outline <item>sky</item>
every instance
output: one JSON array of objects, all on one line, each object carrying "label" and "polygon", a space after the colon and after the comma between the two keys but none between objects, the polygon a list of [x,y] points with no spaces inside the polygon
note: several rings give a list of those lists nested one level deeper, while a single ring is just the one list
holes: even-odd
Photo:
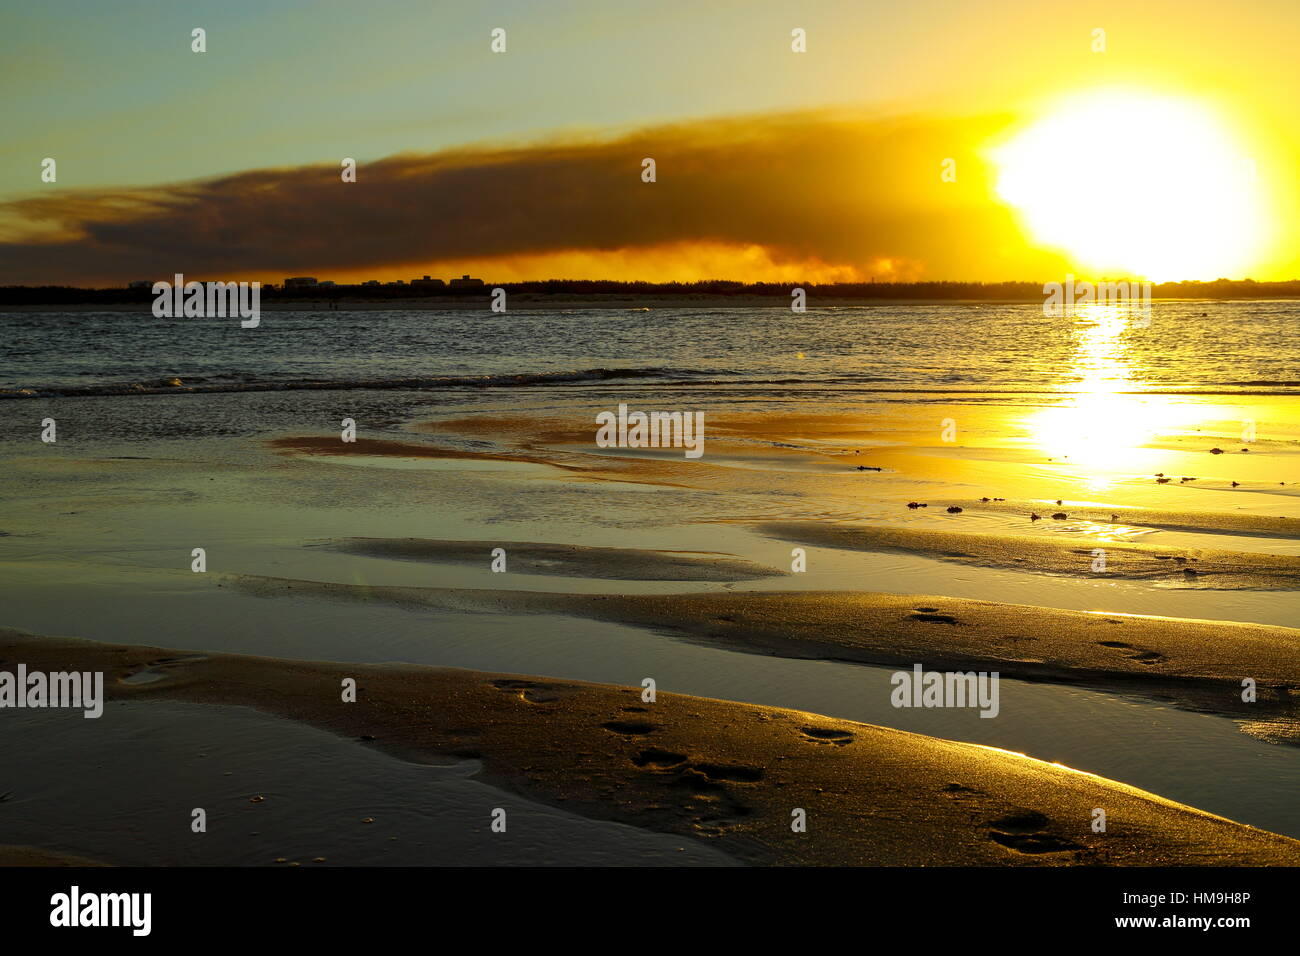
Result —
[{"label": "sky", "polygon": [[[914,0],[905,4],[834,0],[435,2],[52,0],[0,10],[0,283],[118,284],[173,274],[274,281],[304,273],[341,281],[475,273],[497,281],[536,278],[811,280],[857,279],[1052,280],[1069,273],[1157,278],[1300,278],[1297,195],[1300,8],[1292,1],[1142,3]],[[357,160],[357,182],[341,182],[342,158]],[[505,28],[506,52],[492,53],[490,32]],[[207,52],[191,51],[193,28],[206,30]],[[806,31],[806,52],[791,51],[793,28]],[[642,182],[643,158],[656,160],[656,181]],[[56,160],[56,181],[42,182],[43,159]]]}]

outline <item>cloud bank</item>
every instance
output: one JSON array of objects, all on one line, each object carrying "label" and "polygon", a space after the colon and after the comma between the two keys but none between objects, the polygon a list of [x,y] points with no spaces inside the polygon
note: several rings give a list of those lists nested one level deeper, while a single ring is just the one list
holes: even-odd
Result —
[{"label": "cloud bank", "polygon": [[[338,161],[293,168],[257,169],[197,182],[134,189],[75,191],[53,184],[33,197],[0,204],[0,284],[113,284],[182,272],[195,277],[230,278],[308,274],[363,276],[368,271],[464,262],[499,263],[516,275],[525,261],[618,262],[628,275],[564,276],[571,278],[637,278],[637,250],[730,249],[744,252],[735,261],[759,270],[778,264],[830,271],[842,278],[1028,279],[1054,261],[1030,250],[1008,210],[990,199],[992,173],[978,151],[998,125],[988,120],[811,113],[695,122],[641,129],[613,138],[463,148],[430,154],[403,154],[359,164],[356,183],[342,183]],[[642,160],[655,159],[657,182],[642,182]],[[955,159],[956,182],[941,179],[943,160]],[[701,257],[701,269],[720,269],[717,255]],[[758,280],[764,275],[698,276]]]}]

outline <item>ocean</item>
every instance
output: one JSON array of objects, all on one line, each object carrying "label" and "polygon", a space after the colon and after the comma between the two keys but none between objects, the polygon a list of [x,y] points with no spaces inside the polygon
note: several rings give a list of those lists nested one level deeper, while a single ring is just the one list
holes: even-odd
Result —
[{"label": "ocean", "polygon": [[1140,393],[1293,394],[1300,392],[1300,303],[1290,301],[1154,302],[1148,322],[1120,307],[1085,306],[1063,317],[1045,316],[1039,304],[897,305],[811,310],[800,314],[778,309],[693,309],[533,311],[277,311],[264,313],[259,328],[242,329],[237,319],[158,319],[146,312],[0,312],[0,398],[295,389],[407,390],[482,387],[660,384],[714,391],[805,390],[908,396],[918,392],[1027,394],[1092,391],[1099,371],[1109,388]]}]

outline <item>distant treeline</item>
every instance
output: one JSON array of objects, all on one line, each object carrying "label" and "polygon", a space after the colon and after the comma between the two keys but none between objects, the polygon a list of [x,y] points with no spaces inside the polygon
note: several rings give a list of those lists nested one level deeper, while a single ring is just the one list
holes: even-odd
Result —
[{"label": "distant treeline", "polygon": [[[724,280],[665,283],[556,279],[498,284],[508,292],[560,296],[613,295],[644,298],[693,296],[768,297],[788,298],[795,287],[804,288],[810,297],[845,299],[996,300],[1038,300],[1044,296],[1043,282],[968,282],[946,281],[898,283],[877,282],[833,283],[746,283]],[[268,301],[355,299],[431,299],[489,295],[494,286],[490,282],[481,288],[469,289],[420,285],[338,285],[287,289],[275,284],[262,285],[262,298]],[[155,299],[149,288],[81,288],[65,286],[4,286],[0,288],[0,305],[33,305],[143,303]],[[1300,297],[1300,280],[1273,282],[1220,279],[1209,281],[1153,283],[1152,296],[1159,298],[1206,298],[1211,299]]]}]

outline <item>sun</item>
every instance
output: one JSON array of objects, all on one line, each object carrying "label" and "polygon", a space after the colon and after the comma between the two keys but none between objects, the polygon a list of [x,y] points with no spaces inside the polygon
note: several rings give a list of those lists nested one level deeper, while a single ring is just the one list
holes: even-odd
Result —
[{"label": "sun", "polygon": [[1075,97],[1055,105],[1044,116],[989,151],[997,168],[996,193],[1017,210],[1038,242],[1066,253],[1081,271],[1163,281],[1244,277],[1258,264],[1269,233],[1267,212],[1253,159],[1237,145],[1231,128],[1210,108],[1194,100],[1144,92],[1108,90]]}]

